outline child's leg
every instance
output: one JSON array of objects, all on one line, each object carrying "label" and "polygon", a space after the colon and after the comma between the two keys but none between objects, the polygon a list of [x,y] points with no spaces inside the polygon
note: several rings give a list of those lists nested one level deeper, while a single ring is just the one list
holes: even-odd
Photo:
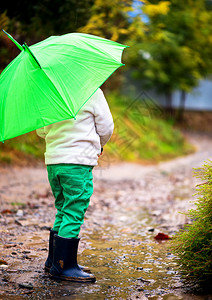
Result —
[{"label": "child's leg", "polygon": [[64,202],[63,190],[61,185],[59,176],[57,173],[57,166],[53,165],[47,165],[48,177],[49,181],[52,191],[53,195],[55,199],[55,207],[57,210],[56,217],[55,215],[55,220],[53,228],[53,230],[58,232],[60,227],[61,221],[62,223],[63,214],[61,210]]},{"label": "child's leg", "polygon": [[93,192],[92,171],[92,167],[87,166],[63,164],[54,165],[55,174],[57,174],[57,179],[61,185],[63,197],[63,204],[61,208],[62,201],[59,201],[59,209],[57,208],[61,217],[60,227],[58,233],[54,236],[53,259],[50,271],[50,275],[52,278],[82,282],[95,282],[96,279],[94,275],[83,271],[84,267],[78,265],[77,260],[77,254],[79,241],[78,236],[80,229],[80,227],[84,220],[84,214],[89,204],[90,197]]},{"label": "child's leg", "polygon": [[77,238],[80,232],[80,228],[84,221],[84,215],[88,207],[93,190],[93,184],[92,167],[88,166],[74,165],[60,165],[60,183],[63,189],[63,194],[64,198],[63,205],[61,208],[62,221],[59,230],[58,235],[67,238]]}]

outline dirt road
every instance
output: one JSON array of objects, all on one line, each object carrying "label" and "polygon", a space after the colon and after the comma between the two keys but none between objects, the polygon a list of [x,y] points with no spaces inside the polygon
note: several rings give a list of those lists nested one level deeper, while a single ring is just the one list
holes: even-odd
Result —
[{"label": "dirt road", "polygon": [[49,186],[45,167],[33,168],[24,168],[10,167],[1,169],[0,178],[0,251],[1,255],[0,259],[0,299],[73,299],[205,299],[210,296],[198,296],[184,293],[185,289],[172,261],[173,256],[169,249],[169,242],[159,243],[154,240],[154,236],[160,231],[171,236],[188,221],[185,215],[178,213],[186,211],[194,205],[192,201],[197,181],[192,175],[192,168],[201,166],[204,161],[212,158],[212,139],[208,136],[193,134],[189,134],[189,139],[197,146],[197,153],[153,166],[146,166],[124,163],[117,165],[109,165],[94,170],[94,191],[84,224],[81,231],[80,256],[80,262],[89,266],[97,278],[97,282],[91,285],[51,281],[43,270],[43,265],[47,255],[48,231],[52,226],[55,212],[54,207],[54,202]]}]

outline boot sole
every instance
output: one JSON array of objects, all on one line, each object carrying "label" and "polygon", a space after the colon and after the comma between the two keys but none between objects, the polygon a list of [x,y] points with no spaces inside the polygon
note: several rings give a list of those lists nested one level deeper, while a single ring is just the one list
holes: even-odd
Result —
[{"label": "boot sole", "polygon": [[96,280],[96,278],[95,277],[91,278],[77,277],[72,277],[62,276],[58,276],[50,274],[49,273],[49,277],[52,279],[56,279],[69,281],[74,282],[90,282],[94,283]]},{"label": "boot sole", "polygon": [[82,271],[87,273],[91,274],[91,270],[86,268],[81,268]]}]

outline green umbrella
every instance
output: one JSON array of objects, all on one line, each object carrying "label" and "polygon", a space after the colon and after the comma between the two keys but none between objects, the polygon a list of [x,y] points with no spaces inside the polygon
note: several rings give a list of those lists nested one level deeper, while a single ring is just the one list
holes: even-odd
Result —
[{"label": "green umbrella", "polygon": [[122,65],[121,60],[122,52],[127,46],[102,38],[88,34],[78,33],[72,33],[60,36],[52,36],[43,41],[28,47],[26,43],[22,46],[10,35],[5,32],[22,52],[5,68],[0,77],[0,142],[5,140],[21,135],[39,128],[56,122],[75,117],[80,109],[92,95],[113,72]]}]

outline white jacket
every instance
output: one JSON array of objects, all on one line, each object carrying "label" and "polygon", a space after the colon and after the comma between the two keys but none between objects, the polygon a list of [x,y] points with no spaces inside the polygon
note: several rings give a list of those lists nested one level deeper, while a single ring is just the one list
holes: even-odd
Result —
[{"label": "white jacket", "polygon": [[52,164],[67,163],[89,165],[93,166],[97,165],[98,156],[101,152],[101,148],[107,143],[113,133],[114,125],[111,113],[106,100],[102,91],[99,88],[81,109],[75,119],[70,119],[52,124],[39,129],[37,129],[37,133],[40,137],[45,138],[46,143],[45,162],[47,164]]}]

